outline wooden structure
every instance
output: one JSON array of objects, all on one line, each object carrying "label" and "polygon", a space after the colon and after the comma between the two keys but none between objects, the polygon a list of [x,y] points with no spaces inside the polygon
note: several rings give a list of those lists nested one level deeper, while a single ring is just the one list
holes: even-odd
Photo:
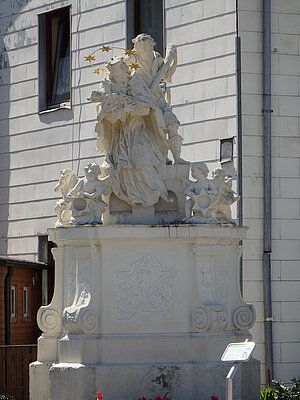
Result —
[{"label": "wooden structure", "polygon": [[0,345],[23,344],[35,344],[40,333],[36,321],[36,315],[37,311],[42,304],[42,269],[47,268],[47,264],[1,258],[0,259]]},{"label": "wooden structure", "polygon": [[[13,396],[15,400],[28,400],[29,396],[29,364],[37,359],[37,339],[41,333],[37,325],[36,318],[37,311],[42,304],[42,297],[47,298],[51,300],[53,292],[54,270],[54,263],[52,257],[47,259],[46,262],[31,262],[22,260],[0,257],[0,394],[8,394]],[[47,284],[43,286],[43,270],[47,270]],[[48,292],[43,296],[42,290]]]},{"label": "wooden structure", "polygon": [[33,345],[28,345],[0,346],[0,394],[5,393],[12,395],[16,399],[29,400],[29,395],[28,391],[29,383],[29,369],[28,367],[30,363],[36,360],[37,356],[37,344]]}]

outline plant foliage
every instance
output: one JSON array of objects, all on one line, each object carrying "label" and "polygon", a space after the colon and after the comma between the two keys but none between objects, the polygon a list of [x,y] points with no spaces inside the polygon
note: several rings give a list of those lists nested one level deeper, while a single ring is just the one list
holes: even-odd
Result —
[{"label": "plant foliage", "polygon": [[288,386],[279,381],[273,380],[272,383],[272,387],[266,388],[261,390],[261,395],[260,399],[263,400],[300,400],[300,378],[293,378],[291,379],[292,385]]},{"label": "plant foliage", "polygon": [[260,400],[273,400],[277,398],[275,393],[272,388],[269,387],[265,389],[263,388],[261,389],[261,393]]}]

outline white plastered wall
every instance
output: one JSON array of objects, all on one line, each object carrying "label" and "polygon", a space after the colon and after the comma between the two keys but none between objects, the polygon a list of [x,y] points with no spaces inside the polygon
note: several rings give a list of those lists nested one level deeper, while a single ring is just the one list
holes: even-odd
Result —
[{"label": "white plastered wall", "polygon": [[[300,165],[299,161],[300,149],[299,120],[300,113],[299,94],[299,81],[300,69],[299,42],[300,4],[298,0],[283,1],[275,0],[272,3],[272,110],[272,255],[272,286],[273,328],[274,378],[289,382],[293,376],[299,376],[300,342],[299,284],[300,274],[300,223],[299,219],[300,177]],[[250,1],[241,0],[239,4],[239,33],[242,39],[242,91],[243,113],[243,157],[244,223],[250,227],[244,253],[244,299],[254,304],[257,312],[257,322],[252,331],[257,345],[256,356],[262,360],[262,377],[264,383],[264,330],[262,268],[263,238],[263,106],[263,60],[262,56],[263,40],[263,25],[262,2],[254,0]]]},{"label": "white plastered wall", "polygon": [[184,139],[184,144],[182,150],[183,157],[192,161],[206,160],[212,169],[218,165],[220,143],[219,139],[236,136],[236,95],[235,72],[235,39],[236,25],[234,0],[201,0],[185,2],[186,1],[165,0],[165,9],[166,42],[172,42],[176,44],[178,51],[178,68],[170,86],[173,110],[181,121],[180,132]]}]

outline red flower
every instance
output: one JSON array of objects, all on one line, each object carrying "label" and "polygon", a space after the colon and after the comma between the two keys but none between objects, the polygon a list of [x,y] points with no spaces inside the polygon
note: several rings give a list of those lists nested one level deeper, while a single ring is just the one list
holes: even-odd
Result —
[{"label": "red flower", "polygon": [[218,400],[218,397],[213,395],[212,397],[211,395],[211,400]]},{"label": "red flower", "polygon": [[99,391],[97,396],[95,395],[92,396],[98,400],[101,400],[103,397],[100,391]]}]

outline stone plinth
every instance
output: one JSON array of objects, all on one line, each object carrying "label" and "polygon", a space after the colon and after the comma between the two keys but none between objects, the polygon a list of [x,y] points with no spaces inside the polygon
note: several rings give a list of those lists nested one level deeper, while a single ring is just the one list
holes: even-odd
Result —
[{"label": "stone plinth", "polygon": [[[211,226],[109,226],[58,228],[49,230],[50,239],[57,244],[54,254],[56,263],[54,296],[50,305],[40,308],[37,320],[43,333],[38,342],[38,362],[31,365],[31,400],[47,400],[88,399],[100,389],[107,400],[120,399],[136,399],[140,396],[153,397],[167,393],[174,399],[209,399],[211,395],[217,395],[220,400],[225,399],[225,377],[230,367],[219,361],[227,343],[243,340],[250,337],[248,330],[255,322],[255,309],[243,301],[240,294],[238,268],[241,249],[238,242],[246,236],[246,228]],[[259,363],[254,361],[244,366],[235,383],[236,398],[251,399],[259,398]],[[47,381],[49,386],[38,384]]]}]

